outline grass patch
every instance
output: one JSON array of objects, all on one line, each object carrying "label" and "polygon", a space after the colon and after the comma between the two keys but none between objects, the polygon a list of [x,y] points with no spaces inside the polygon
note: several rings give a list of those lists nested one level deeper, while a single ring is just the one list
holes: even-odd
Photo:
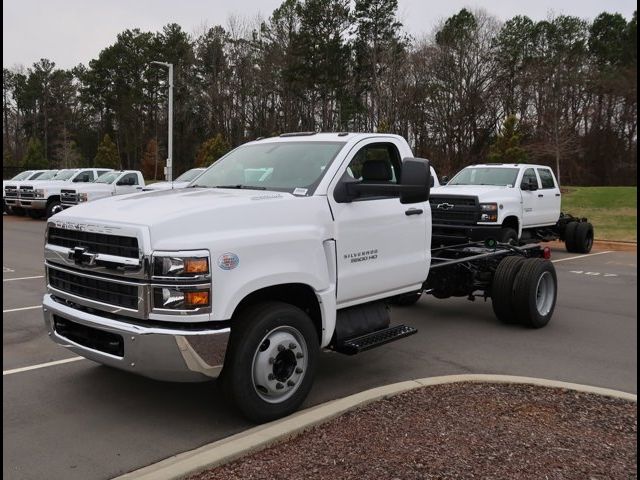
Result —
[{"label": "grass patch", "polygon": [[562,191],[562,211],[580,217],[587,217],[594,226],[595,238],[600,240],[637,241],[637,187],[564,187]]}]

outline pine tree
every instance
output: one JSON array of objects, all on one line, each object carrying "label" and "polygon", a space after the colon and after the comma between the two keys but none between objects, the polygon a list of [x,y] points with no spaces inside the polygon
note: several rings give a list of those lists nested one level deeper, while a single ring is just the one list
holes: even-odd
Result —
[{"label": "pine tree", "polygon": [[497,163],[525,163],[528,159],[527,151],[520,146],[521,138],[517,124],[517,118],[511,114],[505,120],[501,130],[494,144],[491,145],[488,160]]},{"label": "pine tree", "polygon": [[208,167],[211,165],[230,150],[230,145],[219,132],[216,136],[209,139],[202,143],[198,150],[196,161],[196,165],[199,167]]},{"label": "pine tree", "polygon": [[121,168],[121,163],[117,147],[108,134],[105,134],[102,141],[98,146],[97,153],[94,159],[94,166],[99,167],[117,169]]},{"label": "pine tree", "polygon": [[27,151],[24,158],[24,164],[26,168],[33,169],[43,169],[48,167],[48,162],[45,157],[44,150],[42,144],[39,139],[35,137],[31,137],[27,145]]}]

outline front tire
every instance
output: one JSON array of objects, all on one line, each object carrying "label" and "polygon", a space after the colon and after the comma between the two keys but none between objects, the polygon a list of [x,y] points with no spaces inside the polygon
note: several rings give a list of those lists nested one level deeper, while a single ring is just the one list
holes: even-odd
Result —
[{"label": "front tire", "polygon": [[514,290],[514,304],[517,318],[520,323],[531,328],[541,328],[547,325],[553,314],[557,297],[557,278],[554,265],[550,261],[539,258],[532,258],[525,261],[515,279]]},{"label": "front tire", "polygon": [[245,417],[258,423],[267,422],[290,414],[296,411],[307,396],[312,385],[319,353],[319,344],[318,335],[310,317],[297,307],[281,302],[266,302],[249,307],[238,315],[233,321],[234,325],[221,379],[225,394],[238,408]]},{"label": "front tire", "polygon": [[592,224],[587,222],[581,222],[577,224],[574,236],[574,251],[577,253],[581,253],[585,254],[590,252],[592,248],[593,244],[594,235],[593,228]]},{"label": "front tire", "polygon": [[46,218],[50,218],[53,215],[62,211],[63,209],[61,203],[59,199],[53,199],[48,201],[46,208]]},{"label": "front tire", "polygon": [[499,240],[501,243],[505,243],[511,245],[518,245],[518,237],[517,233],[513,228],[507,227],[503,227],[500,232],[500,236]]}]

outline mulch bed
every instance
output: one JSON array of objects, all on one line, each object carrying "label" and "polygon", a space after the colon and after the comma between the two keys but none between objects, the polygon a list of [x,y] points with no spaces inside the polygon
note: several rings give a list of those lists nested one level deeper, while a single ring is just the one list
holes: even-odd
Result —
[{"label": "mulch bed", "polygon": [[222,466],[191,476],[189,480],[236,479],[359,479],[455,479],[466,478],[489,479],[629,479],[637,477],[637,403],[590,394],[528,385],[457,383],[418,389],[370,404],[315,427],[294,438]]}]

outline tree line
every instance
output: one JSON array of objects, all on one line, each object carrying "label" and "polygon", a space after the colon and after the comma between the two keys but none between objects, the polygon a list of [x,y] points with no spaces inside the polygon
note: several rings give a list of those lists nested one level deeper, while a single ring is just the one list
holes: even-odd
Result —
[{"label": "tree line", "polygon": [[467,164],[489,161],[509,161],[509,156],[499,155],[500,132],[506,129],[517,142],[518,160],[547,164],[555,169],[564,184],[635,184],[637,168],[637,12],[628,20],[619,14],[603,12],[590,22],[565,14],[538,21],[520,15],[502,22],[485,11],[463,10],[441,21],[435,29],[419,38],[408,36],[397,16],[398,0],[286,0],[266,19],[231,17],[225,27],[218,25],[190,34],[177,24],[168,24],[160,32],[125,30],[90,63],[63,70],[46,58],[27,68],[3,68],[3,166],[64,167],[91,165],[143,169],[147,178],[161,178],[166,155],[167,97],[166,70],[149,64],[153,59],[175,64],[174,164],[178,173],[195,165],[208,165],[229,149],[252,139],[293,131],[370,131],[398,133],[408,139],[416,155],[430,159],[441,174],[451,174]]}]

